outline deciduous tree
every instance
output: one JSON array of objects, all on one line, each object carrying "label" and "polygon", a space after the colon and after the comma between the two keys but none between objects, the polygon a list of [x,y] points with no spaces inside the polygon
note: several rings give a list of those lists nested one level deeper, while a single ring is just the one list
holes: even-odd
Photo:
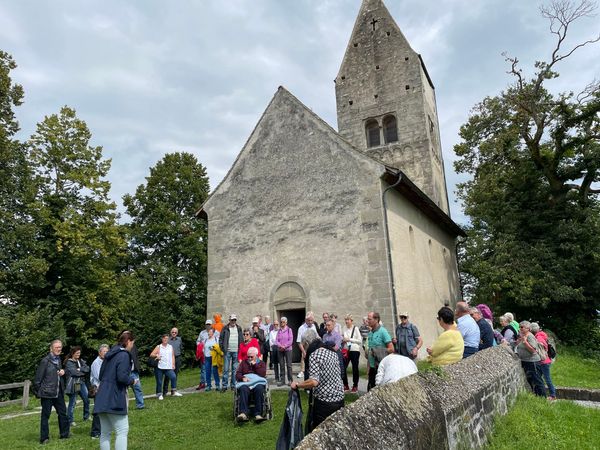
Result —
[{"label": "deciduous tree", "polygon": [[471,180],[459,185],[459,195],[471,220],[470,237],[463,250],[462,269],[472,282],[470,294],[479,302],[490,302],[502,311],[516,311],[519,315],[539,319],[560,332],[565,340],[583,340],[594,327],[593,317],[600,306],[600,227],[597,183],[600,179],[600,84],[596,81],[591,82],[578,93],[553,93],[548,86],[549,81],[558,77],[558,65],[580,48],[600,40],[597,36],[581,43],[568,45],[567,33],[575,22],[590,16],[596,7],[593,3],[583,0],[576,4],[569,1],[554,1],[540,10],[549,21],[551,31],[557,38],[548,61],[537,61],[532,77],[524,73],[517,58],[506,56],[514,82],[499,95],[485,99],[475,107],[468,121],[460,130],[463,142],[454,147],[457,155],[456,170],[471,175]]}]

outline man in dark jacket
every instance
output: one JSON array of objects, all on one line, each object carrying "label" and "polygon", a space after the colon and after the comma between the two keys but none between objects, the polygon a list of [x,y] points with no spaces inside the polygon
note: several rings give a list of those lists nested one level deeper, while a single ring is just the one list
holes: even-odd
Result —
[{"label": "man in dark jacket", "polygon": [[59,423],[60,438],[65,439],[69,437],[69,432],[70,426],[67,414],[64,398],[64,383],[63,379],[65,372],[62,367],[60,356],[62,349],[62,341],[56,340],[50,344],[50,352],[41,361],[37,369],[34,381],[34,391],[40,399],[42,408],[40,426],[40,443],[45,444],[49,442],[49,431],[48,422],[51,412],[53,406],[58,414]]},{"label": "man in dark jacket", "polygon": [[234,379],[238,366],[238,358],[239,346],[242,341],[243,336],[241,327],[237,323],[237,317],[234,313],[229,316],[229,324],[223,327],[219,337],[219,345],[224,354],[224,364],[222,382],[222,388],[221,392],[226,392],[229,381],[231,377],[231,386],[234,387]]},{"label": "man in dark jacket", "polygon": [[482,350],[493,346],[494,340],[494,334],[493,330],[491,326],[483,317],[481,313],[478,308],[474,307],[470,309],[470,315],[476,322],[479,328],[480,332],[480,342],[478,350]]},{"label": "man in dark jacket", "polygon": [[[253,383],[250,385],[243,385],[238,387],[239,401],[239,409],[240,413],[237,417],[238,421],[243,422],[248,420],[248,416],[250,412],[249,405],[250,392],[253,391],[254,397],[254,414],[256,422],[261,422],[265,418],[262,416],[264,395],[266,382],[266,364],[258,358],[258,349],[252,347],[248,349],[247,359],[241,362],[236,372],[236,381],[244,383]],[[254,374],[265,379],[260,381],[248,377],[249,374]]]}]

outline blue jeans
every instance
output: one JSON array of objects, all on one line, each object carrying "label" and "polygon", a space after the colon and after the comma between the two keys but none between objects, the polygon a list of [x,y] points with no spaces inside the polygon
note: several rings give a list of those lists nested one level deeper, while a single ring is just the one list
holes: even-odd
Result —
[{"label": "blue jeans", "polygon": [[551,363],[546,364],[542,364],[540,363],[539,367],[544,380],[547,386],[549,391],[549,395],[552,397],[556,397],[556,390],[552,382],[551,376],[550,373],[550,369]]},{"label": "blue jeans", "polygon": [[218,366],[212,366],[212,357],[205,357],[204,370],[206,377],[205,382],[208,389],[210,389],[212,385],[211,374],[213,379],[214,378],[216,389],[220,389],[220,381],[218,371]]},{"label": "blue jeans", "polygon": [[[230,384],[233,388],[235,385],[235,374],[237,370],[238,366],[238,352],[226,352],[225,354],[224,363],[222,383],[222,387],[225,389],[228,385],[228,379],[230,374],[231,382]],[[231,376],[230,373],[230,366],[231,368]]]},{"label": "blue jeans", "polygon": [[545,385],[541,375],[541,370],[539,362],[531,362],[521,361],[522,368],[523,368],[528,382],[535,395],[543,397],[546,397]]},{"label": "blue jeans", "polygon": [[80,392],[77,394],[68,394],[69,398],[69,402],[67,410],[67,414],[69,423],[73,423],[74,419],[73,418],[77,395],[78,395],[82,398],[84,408],[83,413],[83,419],[84,421],[88,419],[90,414],[89,409],[89,405],[88,390],[84,380],[81,381],[80,388]]},{"label": "blue jeans", "polygon": [[127,415],[121,415],[105,413],[98,414],[101,423],[100,444],[100,450],[110,450],[111,433],[114,431],[116,436],[115,443],[115,450],[126,450],[127,446],[128,430],[129,430],[128,417]]},{"label": "blue jeans", "polygon": [[141,385],[141,382],[138,371],[132,371],[131,374],[133,378],[138,380],[138,383],[133,384],[132,387],[134,393],[136,404],[136,408],[140,409],[145,407],[144,406],[144,398]]},{"label": "blue jeans", "polygon": [[[200,367],[200,379],[199,383],[202,384],[207,384],[205,378],[205,370],[206,372],[205,365],[207,364],[203,363],[201,363],[199,369]],[[205,358],[205,362],[206,362],[206,356]],[[210,378],[210,373],[209,375],[209,380]]]},{"label": "blue jeans", "polygon": [[473,355],[474,354],[478,351],[478,348],[465,346],[464,349],[463,355],[463,359]]},{"label": "blue jeans", "polygon": [[171,386],[174,391],[176,389],[177,381],[177,377],[173,369],[165,369],[155,368],[156,388],[156,394],[162,394],[163,381],[163,377],[166,376],[171,382]]}]

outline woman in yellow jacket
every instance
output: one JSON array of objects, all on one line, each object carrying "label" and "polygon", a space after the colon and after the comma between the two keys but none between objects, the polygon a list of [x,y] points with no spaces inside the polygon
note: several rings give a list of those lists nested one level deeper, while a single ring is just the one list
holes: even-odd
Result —
[{"label": "woman in yellow jacket", "polygon": [[437,320],[439,324],[444,330],[432,346],[427,348],[430,362],[434,365],[440,366],[447,365],[460,361],[463,357],[464,345],[464,341],[454,322],[454,313],[449,307],[443,307],[438,312]]},{"label": "woman in yellow jacket", "polygon": [[224,354],[220,347],[218,343],[214,343],[216,344],[211,348],[211,352],[212,366],[217,368],[219,377],[222,377],[224,362]]}]

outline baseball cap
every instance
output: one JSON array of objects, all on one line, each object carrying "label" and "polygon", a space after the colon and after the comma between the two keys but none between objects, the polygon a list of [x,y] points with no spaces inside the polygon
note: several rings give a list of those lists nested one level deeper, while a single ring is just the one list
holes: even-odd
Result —
[{"label": "baseball cap", "polygon": [[237,318],[236,314],[230,314],[229,319],[230,320],[237,320]]},{"label": "baseball cap", "polygon": [[402,312],[398,315],[401,316],[409,317],[407,316],[409,316],[408,312]]},{"label": "baseball cap", "polygon": [[213,323],[211,319],[207,319],[205,323],[205,324],[209,324],[212,325]]},{"label": "baseball cap", "polygon": [[259,318],[258,317],[254,317],[252,320],[252,323],[257,323],[259,322]]}]

